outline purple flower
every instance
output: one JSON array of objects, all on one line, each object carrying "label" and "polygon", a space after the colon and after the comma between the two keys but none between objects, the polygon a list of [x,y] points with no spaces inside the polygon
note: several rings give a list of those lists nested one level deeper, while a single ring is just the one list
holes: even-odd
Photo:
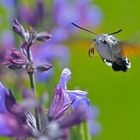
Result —
[{"label": "purple flower", "polygon": [[23,125],[25,124],[22,124],[21,120],[20,120],[14,116],[8,113],[0,113],[0,134],[1,136],[16,137],[20,137],[29,136],[30,134],[29,128],[25,128],[27,127]]},{"label": "purple flower", "polygon": [[79,105],[80,104],[82,104],[84,106],[89,106],[89,99],[86,97],[87,93],[87,92],[79,90],[67,90],[67,85],[66,85],[69,80],[70,80],[71,76],[71,71],[67,68],[65,68],[62,73],[60,79],[58,86],[59,87],[60,87],[65,94],[66,98],[67,96],[66,100],[71,101],[75,100],[74,105],[73,103],[73,107],[75,107]]},{"label": "purple flower", "polygon": [[88,0],[77,0],[70,2],[72,1],[66,0],[54,0],[52,7],[48,7],[46,11],[45,3],[46,4],[43,0],[37,0],[36,4],[35,9],[31,11],[28,6],[21,6],[18,13],[20,18],[28,23],[33,26],[36,26],[39,22],[43,20],[45,21],[44,15],[47,15],[48,13],[52,13],[50,21],[51,22],[50,25],[52,27],[53,41],[56,42],[61,42],[67,40],[69,36],[74,35],[72,34],[76,31],[71,24],[72,22],[76,23],[80,25],[91,27],[99,26],[100,22],[101,24],[102,16],[102,12],[100,8],[96,5],[90,2],[92,1]]},{"label": "purple flower", "polygon": [[[69,49],[62,45],[58,45],[53,43],[48,42],[46,43],[45,43],[39,46],[36,46],[32,48],[34,61],[37,65],[41,63],[49,63],[53,64],[55,60],[56,61],[57,60],[59,67],[63,67],[68,66],[69,59],[69,55],[70,55]],[[53,68],[49,70],[49,71],[41,73],[36,73],[36,75],[37,79],[41,82],[47,81],[51,76],[53,71]]]},{"label": "purple flower", "polygon": [[63,118],[62,120],[58,121],[58,124],[61,126],[59,127],[63,129],[70,128],[75,125],[77,125],[85,121],[88,121],[89,117],[89,113],[87,108],[81,104],[79,104],[76,108],[72,110],[70,114],[64,117]]},{"label": "purple flower", "polygon": [[[86,92],[78,90],[74,91],[73,93],[69,92],[66,88],[66,84],[69,80],[71,75],[71,71],[67,68],[65,68],[62,72],[59,84],[56,86],[52,100],[52,102],[48,112],[48,124],[46,130],[47,128],[48,135],[50,135],[50,139],[54,139],[54,136],[56,140],[56,138],[67,139],[69,133],[69,129],[75,125],[77,125],[83,122],[88,120],[90,118],[89,115],[89,110],[87,104],[83,103],[82,99],[83,100],[88,100],[85,94]],[[48,130],[52,128],[54,129],[53,133],[57,133],[57,136],[52,135],[52,133]],[[71,97],[72,95],[72,99]],[[75,107],[72,107],[73,106]],[[44,131],[45,133],[45,130]],[[54,132],[55,131],[57,132]]]},{"label": "purple flower", "polygon": [[[71,24],[72,22],[77,23],[86,27],[86,26],[89,27],[89,26],[92,27],[98,26],[101,22],[102,18],[102,13],[99,7],[95,5],[91,4],[90,0],[78,0],[71,2],[67,0],[55,0],[54,3],[54,8],[53,14],[55,18],[54,19],[55,23],[57,23],[55,28],[58,28],[53,30],[57,33],[53,33],[57,35],[61,33],[62,33],[60,37],[56,36],[56,40],[54,35],[54,39],[56,41],[63,41],[69,37],[66,36],[74,35],[72,34],[76,32],[75,28],[73,28]],[[64,35],[65,37],[65,38],[63,37]],[[59,31],[62,30],[61,32]]]},{"label": "purple flower", "polygon": [[67,90],[66,84],[69,80],[71,76],[71,71],[67,68],[65,68],[62,72],[59,84],[56,86],[52,100],[51,105],[48,112],[47,119],[45,113],[42,106],[40,106],[40,118],[39,118],[42,123],[41,128],[41,130],[37,130],[36,121],[33,115],[29,112],[28,113],[29,107],[27,106],[31,106],[38,107],[39,103],[40,105],[43,103],[36,102],[34,100],[34,96],[28,95],[30,91],[24,90],[24,98],[26,99],[22,104],[18,104],[15,99],[11,91],[8,90],[4,88],[2,84],[0,82],[0,135],[3,136],[13,137],[20,138],[32,137],[41,138],[46,137],[44,138],[52,140],[55,139],[67,139],[69,134],[69,129],[75,125],[77,125],[85,121],[88,121],[96,117],[95,116],[90,114],[89,101],[86,97],[86,92],[79,90],[74,90],[74,92],[69,90]]},{"label": "purple flower", "polygon": [[51,121],[60,119],[63,115],[64,117],[65,112],[66,112],[73,102],[70,101],[70,102],[65,103],[65,96],[61,88],[56,88],[54,94],[51,106],[48,113],[48,120]]},{"label": "purple flower", "polygon": [[91,106],[88,108],[89,112],[89,118],[88,123],[89,133],[92,135],[99,134],[101,131],[101,126],[99,122],[98,123],[97,118],[99,115],[99,110],[96,106],[92,106],[91,108]]},{"label": "purple flower", "polygon": [[12,7],[14,6],[15,2],[15,0],[1,0],[0,3],[0,4],[6,8],[7,10]]},{"label": "purple flower", "polygon": [[51,106],[49,110],[48,117],[49,120],[56,120],[62,117],[71,105],[72,107],[73,105],[73,111],[76,108],[80,108],[81,111],[80,105],[81,106],[84,108],[87,108],[89,105],[89,100],[86,96],[87,92],[79,90],[75,90],[71,91],[72,90],[67,90],[66,84],[69,80],[71,76],[71,71],[67,68],[65,68],[62,72],[60,79],[60,81],[59,83],[55,89],[55,91],[53,97]]},{"label": "purple flower", "polygon": [[60,118],[56,120],[52,120],[47,126],[47,130],[49,138],[52,139],[62,139],[67,140],[69,135],[69,132],[70,128],[83,122],[88,120],[89,116],[89,114],[86,108],[81,105],[80,104],[78,108],[77,106],[77,108],[73,110],[72,110],[69,114],[67,110],[65,110],[65,115],[64,115]]},{"label": "purple flower", "polygon": [[43,32],[37,33],[37,31],[35,31],[35,30],[31,28],[30,31],[24,29],[24,28],[19,22],[16,18],[13,23],[13,31],[23,38],[24,40],[24,44],[25,42],[27,46],[31,46],[34,42],[36,40],[41,41],[45,41],[49,40],[52,36],[48,33],[47,32]]},{"label": "purple flower", "polygon": [[20,69],[24,67],[25,67],[25,66],[27,63],[28,62],[26,58],[22,52],[18,50],[12,49],[12,50],[8,52],[5,56],[5,58],[2,63],[3,63],[3,64],[8,66],[8,68],[13,69]]},{"label": "purple flower", "polygon": [[0,83],[0,135],[2,136],[17,137],[21,137],[32,136],[33,134],[31,130],[26,121],[27,121],[27,118],[25,113],[17,110],[19,105],[17,104],[15,99],[11,92],[4,88],[1,82]]},{"label": "purple flower", "polygon": [[75,6],[75,7],[79,13],[79,21],[76,21],[77,23],[86,27],[87,26],[88,28],[88,26],[92,27],[99,26],[101,22],[102,18],[102,14],[101,10],[97,5],[93,4],[92,5],[90,0],[77,0]]},{"label": "purple flower", "polygon": [[64,1],[59,1],[59,2],[56,0],[54,2],[54,15],[56,22],[59,26],[64,26],[66,27],[72,23],[70,22],[77,22],[75,21],[79,20],[79,14],[77,10],[76,9],[74,4],[69,2],[68,0]]},{"label": "purple flower", "polygon": [[52,31],[53,37],[51,41],[53,42],[57,42],[56,43],[60,41],[62,42],[63,41],[67,40],[70,34],[66,28],[62,27],[55,27],[55,29],[54,27]]},{"label": "purple flower", "polygon": [[5,97],[8,93],[8,92],[3,86],[1,82],[0,83],[0,112],[6,112],[7,110],[5,102]]},{"label": "purple flower", "polygon": [[37,34],[37,40],[40,41],[46,41],[52,37],[49,33],[45,32],[41,32]]},{"label": "purple flower", "polygon": [[45,11],[44,2],[43,0],[37,0],[35,6],[34,10],[33,8],[32,10],[31,8],[27,6],[22,4],[19,9],[20,18],[22,18],[22,20],[26,22],[30,25],[34,27],[40,24],[40,23],[43,19],[45,15]]},{"label": "purple flower", "polygon": [[4,30],[6,31],[2,32],[1,39],[1,45],[4,50],[8,50],[14,47],[15,45],[15,40],[14,36],[12,32],[8,30]]},{"label": "purple flower", "polygon": [[[51,106],[49,110],[48,116],[48,120],[50,121],[55,120],[60,120],[65,117],[64,116],[67,111],[70,107],[74,106],[73,110],[69,116],[68,118],[75,119],[77,120],[76,113],[76,110],[74,109],[77,109],[77,116],[78,116],[82,115],[79,113],[82,112],[86,110],[88,106],[87,105],[89,105],[89,101],[86,97],[86,92],[79,90],[72,91],[68,91],[66,88],[66,84],[69,80],[71,75],[71,71],[67,68],[65,68],[62,72],[59,84],[57,86],[54,93]],[[71,121],[75,124],[77,122],[73,121]],[[71,114],[75,114],[74,116]],[[88,100],[88,104],[87,103]],[[73,113],[74,111],[75,113]]]},{"label": "purple flower", "polygon": [[55,60],[58,60],[60,66],[64,66],[63,67],[68,65],[70,52],[69,53],[69,49],[62,45],[55,44],[53,43],[47,42],[39,46],[37,46],[32,48],[33,53],[33,57],[35,61],[35,63],[46,62],[51,63]]},{"label": "purple flower", "polygon": [[0,63],[3,63],[6,51],[5,53],[5,50],[3,48],[0,48]]},{"label": "purple flower", "polygon": [[6,56],[4,52],[0,55],[0,57],[5,57],[3,61],[3,58],[0,58],[0,62],[8,66],[8,68],[16,70],[18,69],[25,68],[27,72],[28,73],[36,71],[41,72],[47,71],[52,68],[52,65],[48,63],[41,64],[37,65],[35,65],[32,59],[32,54],[30,48],[33,44],[35,40],[41,41],[45,41],[51,38],[51,35],[46,32],[42,32],[38,33],[34,30],[32,28],[31,31],[25,30],[23,26],[19,23],[17,19],[15,19],[13,23],[13,29],[17,34],[23,38],[23,42],[21,44],[21,51],[19,51],[15,49],[13,49],[6,54]]},{"label": "purple flower", "polygon": [[[28,38],[29,35],[28,35],[29,33],[25,31],[24,27],[19,22],[16,18],[13,23],[13,31],[22,37],[23,38],[26,40],[26,38]],[[26,37],[27,36],[27,37]]]},{"label": "purple flower", "polygon": [[8,53],[6,52],[10,50],[15,46],[15,42],[12,32],[11,32],[8,30],[7,30],[3,32],[1,36],[1,45],[2,47],[0,49],[0,63],[2,63],[4,61],[6,53]]}]

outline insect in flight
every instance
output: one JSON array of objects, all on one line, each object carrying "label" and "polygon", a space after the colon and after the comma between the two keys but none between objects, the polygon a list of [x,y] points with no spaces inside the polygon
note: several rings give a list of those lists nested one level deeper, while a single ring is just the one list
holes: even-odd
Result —
[{"label": "insect in flight", "polygon": [[118,40],[118,39],[113,36],[113,35],[118,33],[122,31],[121,29],[115,32],[108,34],[100,34],[98,35],[93,32],[78,25],[74,23],[71,23],[75,26],[92,34],[96,36],[95,37],[93,40],[93,43],[89,49],[88,54],[89,52],[89,56],[93,56],[94,54],[94,45],[103,62],[109,66],[112,66],[112,69],[115,71],[125,71],[123,72],[127,71],[127,69],[131,67],[131,63],[129,61],[127,57],[123,56],[121,52],[121,48],[120,44],[121,44]]}]

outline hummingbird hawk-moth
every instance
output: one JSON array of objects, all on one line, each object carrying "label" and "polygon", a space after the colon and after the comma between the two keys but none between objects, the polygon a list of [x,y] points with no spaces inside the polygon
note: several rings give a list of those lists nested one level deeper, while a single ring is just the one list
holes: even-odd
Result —
[{"label": "hummingbird hawk-moth", "polygon": [[109,66],[112,66],[112,69],[115,71],[124,71],[124,72],[131,67],[131,64],[126,56],[123,56],[122,52],[121,54],[121,44],[116,37],[112,36],[115,34],[119,33],[121,30],[121,29],[115,32],[108,34],[100,34],[98,35],[93,32],[78,25],[74,23],[71,23],[75,26],[90,33],[95,35],[95,38],[93,39],[93,43],[89,49],[89,56],[93,56],[94,54],[94,47],[95,47],[103,62]]}]

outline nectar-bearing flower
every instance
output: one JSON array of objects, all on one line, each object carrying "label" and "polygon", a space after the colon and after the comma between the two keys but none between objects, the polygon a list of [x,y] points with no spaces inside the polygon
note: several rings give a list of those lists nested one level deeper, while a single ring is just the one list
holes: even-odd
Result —
[{"label": "nectar-bearing flower", "polygon": [[[31,48],[35,42],[36,40],[41,41],[46,41],[51,38],[51,35],[46,32],[43,32],[39,33],[32,28],[29,30],[25,30],[23,26],[19,23],[17,19],[15,19],[13,23],[13,29],[16,33],[22,37],[23,41],[21,45],[21,47],[22,51],[26,58],[27,58],[28,62],[26,65],[26,71],[28,75],[30,82],[31,89],[32,89],[35,95],[36,95],[36,88],[35,79],[35,75],[34,75],[36,70],[40,72],[43,72],[49,70],[52,66],[53,65],[49,65],[45,64],[36,66],[34,63],[34,59],[32,55],[32,51]],[[38,107],[34,107],[35,119],[38,132],[41,128],[39,114],[40,109],[39,106]]]},{"label": "nectar-bearing flower", "polygon": [[0,135],[2,136],[17,137],[21,137],[23,138],[29,136],[33,136],[33,133],[30,128],[28,124],[27,123],[27,117],[25,113],[21,111],[20,112],[16,109],[20,106],[16,103],[16,101],[14,97],[11,92],[6,89],[5,88],[0,81]]},{"label": "nectar-bearing flower", "polygon": [[48,108],[48,112],[46,112],[44,100],[42,95],[41,99],[37,99],[38,94],[37,93],[35,79],[35,75],[34,75],[36,71],[41,72],[47,71],[53,66],[47,63],[42,65],[41,63],[37,64],[32,53],[32,47],[36,41],[44,41],[48,40],[51,36],[47,32],[43,32],[39,33],[33,29],[27,30],[17,21],[19,20],[14,20],[13,29],[18,35],[22,37],[22,42],[20,47],[21,51],[16,50],[16,49],[9,52],[6,58],[5,63],[9,68],[15,69],[19,69],[24,68],[29,77],[31,89],[32,96],[26,96],[29,92],[25,91],[24,97],[25,97],[21,104],[18,104],[11,91],[6,89],[1,83],[0,86],[0,135],[3,136],[12,137],[18,139],[27,139],[31,138],[36,139],[45,139],[52,140],[67,139],[69,134],[70,128],[83,122],[88,121],[90,117],[89,109],[89,100],[87,97],[87,92],[80,90],[67,90],[67,83],[71,77],[71,71],[67,68],[64,69],[60,77],[60,80],[54,91],[54,93],[50,107]]},{"label": "nectar-bearing flower", "polygon": [[87,93],[86,91],[76,90],[67,90],[67,82],[70,80],[71,76],[71,71],[67,68],[65,68],[62,73],[61,76],[58,86],[59,87],[61,87],[67,98],[66,100],[70,100],[71,101],[75,100],[74,105],[73,103],[73,107],[76,107],[79,103],[86,106],[89,106],[89,99],[86,97]]},{"label": "nectar-bearing flower", "polygon": [[34,27],[39,26],[40,26],[40,23],[44,20],[42,19],[46,17],[45,16],[46,12],[45,14],[45,9],[46,7],[44,5],[44,0],[36,0],[35,3],[35,7],[34,9],[30,9],[32,8],[27,6],[28,5],[23,5],[23,3],[19,5],[19,15],[23,21],[27,22],[28,24]]},{"label": "nectar-bearing flower", "polygon": [[1,58],[4,55],[4,59],[3,57],[0,62],[0,63],[5,65],[9,67],[8,68],[15,70],[21,69],[25,68],[27,72],[27,73],[31,73],[36,71],[40,72],[44,72],[47,71],[52,68],[52,65],[48,63],[41,64],[41,63],[37,65],[36,63],[35,65],[32,57],[32,53],[30,49],[30,48],[33,44],[35,40],[41,41],[45,41],[51,38],[51,35],[46,32],[36,33],[38,32],[32,29],[30,32],[27,30],[25,30],[23,26],[19,23],[17,19],[15,19],[13,23],[13,29],[17,34],[23,38],[23,42],[22,40],[20,47],[21,50],[18,50],[14,48],[10,50],[6,50],[8,51],[4,54],[2,53]]},{"label": "nectar-bearing flower", "polygon": [[67,68],[65,68],[62,72],[59,83],[56,87],[54,93],[52,101],[51,106],[48,113],[48,120],[53,121],[51,120],[56,120],[60,118],[65,115],[66,111],[71,107],[73,106],[74,108],[72,109],[78,108],[80,106],[88,107],[89,105],[89,100],[86,96],[87,92],[79,90],[67,90],[66,83],[70,80],[71,76],[71,71]]},{"label": "nectar-bearing flower", "polygon": [[[39,117],[40,122],[44,122],[45,123],[41,124],[40,129],[37,128],[36,118],[35,120],[34,114],[33,114],[27,110],[29,110],[26,104],[28,103],[29,106],[33,106],[33,104],[28,102],[33,100],[28,100],[28,98],[31,99],[35,97],[33,96],[27,96],[25,101],[21,104],[18,104],[11,91],[7,90],[0,82],[0,135],[3,136],[7,136],[19,138],[33,137],[36,139],[40,139],[44,137],[46,139],[52,140],[57,139],[55,140],[62,139],[67,139],[69,135],[70,128],[81,123],[90,119],[89,100],[86,96],[86,92],[78,90],[77,91],[72,93],[67,90],[66,85],[66,84],[70,78],[71,74],[71,71],[67,68],[65,68],[62,72],[59,83],[56,87],[54,91],[54,93],[51,104],[48,111],[47,116],[45,110],[40,109],[44,106],[40,106]],[[41,105],[43,105],[40,100],[40,103],[38,102]],[[24,93],[27,92],[29,94],[25,89]],[[6,117],[8,121],[5,120]],[[88,100],[88,104],[86,104],[87,102]],[[70,97],[72,96],[73,98]],[[43,116],[41,115],[44,114]]]},{"label": "nectar-bearing flower", "polygon": [[48,121],[58,120],[59,119],[64,116],[65,113],[72,104],[74,102],[70,101],[66,103],[65,102],[65,95],[61,88],[58,89],[57,87],[54,92],[52,103],[48,113]]},{"label": "nectar-bearing flower", "polygon": [[[50,129],[52,127],[58,128],[57,133],[58,131],[58,135],[57,138],[66,138],[68,137],[69,129],[75,125],[79,124],[82,122],[86,121],[90,118],[89,115],[90,115],[88,107],[89,107],[89,100],[86,96],[87,93],[83,91],[79,90],[69,92],[69,90],[67,90],[66,84],[69,80],[71,76],[71,71],[67,68],[65,68],[62,72],[59,84],[56,86],[52,100],[52,102],[48,112],[48,124],[46,130],[42,131],[45,133],[45,131]],[[50,133],[51,137],[54,137],[51,135]],[[72,92],[72,94],[70,93]]]}]

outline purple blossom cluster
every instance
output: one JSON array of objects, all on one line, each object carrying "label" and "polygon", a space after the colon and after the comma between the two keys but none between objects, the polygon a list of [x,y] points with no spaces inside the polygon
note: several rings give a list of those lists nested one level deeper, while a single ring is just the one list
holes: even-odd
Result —
[{"label": "purple blossom cluster", "polygon": [[53,32],[55,36],[54,40],[57,42],[59,41],[63,41],[67,39],[70,35],[74,35],[72,34],[76,32],[76,31],[71,25],[72,22],[77,23],[80,25],[84,25],[86,27],[95,27],[100,25],[102,19],[102,15],[101,11],[98,6],[92,4],[90,0],[77,0],[73,1],[65,0],[54,0],[54,9],[53,13],[54,21],[56,24],[54,30],[53,28]]},{"label": "purple blossom cluster", "polygon": [[[88,109],[89,105],[89,100],[86,96],[87,93],[85,91],[77,90],[67,90],[66,88],[66,84],[68,81],[71,75],[71,71],[67,68],[65,68],[62,72],[59,83],[55,89],[50,108],[44,119],[45,123],[43,128],[39,131],[37,128],[34,115],[28,110],[23,109],[22,104],[18,104],[11,91],[6,89],[2,84],[1,82],[0,85],[0,121],[0,135],[3,136],[22,138],[31,137],[39,138],[40,137],[47,137],[51,140],[51,139],[63,137],[67,137],[67,133],[68,131],[71,127],[89,119],[89,113]],[[55,131],[50,127],[57,127],[57,132],[53,132],[58,134],[54,136],[51,136],[51,131]],[[68,115],[68,110],[72,110],[70,112]]]},{"label": "purple blossom cluster", "polygon": [[19,70],[23,69],[27,74],[29,78],[31,87],[31,91],[24,90],[23,95],[23,101],[20,103],[18,103],[15,97],[13,92],[4,87],[0,81],[0,136],[10,137],[18,139],[27,139],[31,138],[36,139],[56,140],[60,139],[64,140],[68,139],[70,128],[81,123],[87,121],[91,123],[94,117],[91,112],[91,108],[89,99],[87,97],[87,92],[80,90],[67,90],[67,83],[71,77],[71,72],[69,68],[64,68],[61,74],[60,79],[58,84],[55,88],[51,102],[47,112],[45,106],[43,106],[43,101],[37,98],[35,81],[34,76],[35,72],[37,71],[41,73],[46,72],[53,67],[51,63],[36,63],[32,54],[33,53],[32,49],[36,41],[48,41],[52,36],[47,32],[38,32],[32,28],[30,29],[25,29],[16,18],[13,23],[13,31],[19,35],[22,39],[20,49],[14,49],[10,50],[4,57],[3,61],[1,63],[5,65],[10,69],[15,70]]}]

